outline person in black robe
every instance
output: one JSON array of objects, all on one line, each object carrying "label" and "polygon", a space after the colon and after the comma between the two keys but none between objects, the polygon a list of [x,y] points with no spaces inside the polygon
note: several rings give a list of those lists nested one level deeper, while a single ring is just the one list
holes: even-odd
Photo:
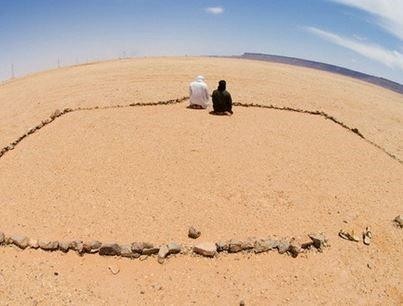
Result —
[{"label": "person in black robe", "polygon": [[226,89],[226,81],[222,79],[219,83],[218,88],[214,91],[212,95],[213,107],[213,113],[219,115],[231,115],[233,114],[232,107],[232,99],[231,95]]}]

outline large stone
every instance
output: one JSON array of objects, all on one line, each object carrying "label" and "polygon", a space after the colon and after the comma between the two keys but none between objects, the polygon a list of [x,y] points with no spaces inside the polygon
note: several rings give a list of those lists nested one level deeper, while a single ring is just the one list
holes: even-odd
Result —
[{"label": "large stone", "polygon": [[203,242],[205,243],[196,244],[198,245],[194,246],[193,251],[197,254],[207,257],[214,257],[217,253],[217,247],[215,243]]},{"label": "large stone", "polygon": [[120,255],[121,249],[119,245],[115,243],[110,243],[108,244],[103,244],[100,249],[99,252],[100,255],[107,256],[116,256]]},{"label": "large stone", "polygon": [[53,251],[58,249],[58,241],[57,241],[39,240],[38,243],[40,248],[47,251]]},{"label": "large stone", "polygon": [[10,238],[13,244],[17,246],[22,249],[28,248],[27,247],[29,242],[29,238],[25,236],[15,235],[13,236],[10,237]]},{"label": "large stone", "polygon": [[326,238],[323,233],[318,233],[320,234],[309,234],[308,237],[312,240],[314,247],[318,249],[319,250],[321,250],[328,245],[328,242]]},{"label": "large stone", "polygon": [[196,239],[200,237],[201,236],[201,232],[192,226],[189,229],[188,233],[188,237],[194,239]]},{"label": "large stone", "polygon": [[263,240],[263,239],[255,242],[254,248],[254,252],[256,253],[260,253],[269,251],[273,249],[277,248],[278,243],[274,240],[270,239]]}]

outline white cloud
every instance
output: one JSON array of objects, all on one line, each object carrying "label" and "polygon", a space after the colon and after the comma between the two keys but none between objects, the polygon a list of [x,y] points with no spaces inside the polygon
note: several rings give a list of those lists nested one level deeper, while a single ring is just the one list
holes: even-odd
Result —
[{"label": "white cloud", "polygon": [[209,7],[205,9],[206,12],[211,14],[218,15],[223,13],[224,12],[224,8],[222,7]]},{"label": "white cloud", "polygon": [[338,45],[344,47],[370,59],[377,61],[388,66],[389,67],[398,69],[403,70],[403,54],[398,51],[394,50],[389,50],[377,45],[371,44],[356,40],[341,36],[337,34],[322,30],[318,28],[314,27],[305,27],[306,30],[325,40]]},{"label": "white cloud", "polygon": [[389,32],[397,37],[401,40],[403,40],[403,0],[330,0],[344,5],[357,8],[365,11],[375,16],[375,22],[380,26]]}]

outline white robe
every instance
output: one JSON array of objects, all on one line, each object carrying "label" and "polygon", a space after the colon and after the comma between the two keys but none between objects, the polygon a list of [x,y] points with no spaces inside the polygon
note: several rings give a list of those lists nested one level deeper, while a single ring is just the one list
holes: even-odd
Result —
[{"label": "white robe", "polygon": [[190,97],[190,105],[194,104],[202,106],[203,108],[207,108],[209,104],[210,97],[208,87],[206,83],[204,82],[204,78],[202,77],[198,77],[195,81],[191,83],[189,87]]}]

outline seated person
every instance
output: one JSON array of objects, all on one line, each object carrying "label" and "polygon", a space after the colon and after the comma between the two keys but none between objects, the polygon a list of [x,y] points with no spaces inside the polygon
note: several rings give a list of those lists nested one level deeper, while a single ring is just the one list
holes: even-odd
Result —
[{"label": "seated person", "polygon": [[201,109],[205,109],[208,107],[209,101],[209,92],[208,87],[203,76],[198,76],[195,81],[191,83],[189,87],[190,99],[190,103],[189,108]]},{"label": "seated person", "polygon": [[216,91],[215,89],[212,95],[214,114],[221,115],[231,115],[233,114],[232,107],[232,99],[230,94],[226,89],[226,82],[225,80],[221,80]]}]

